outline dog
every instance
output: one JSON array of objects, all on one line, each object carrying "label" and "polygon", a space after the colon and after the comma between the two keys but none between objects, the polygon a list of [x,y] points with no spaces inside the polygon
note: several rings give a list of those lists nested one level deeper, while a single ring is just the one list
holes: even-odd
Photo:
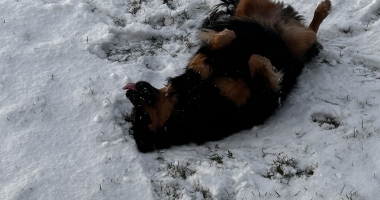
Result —
[{"label": "dog", "polygon": [[[323,0],[317,7],[309,27],[303,24],[303,17],[291,6],[278,1],[262,0],[223,0],[203,23],[199,33],[199,38],[203,43],[189,62],[184,73],[176,77],[168,78],[167,85],[161,89],[157,89],[147,82],[129,83],[122,88],[126,90],[126,96],[134,106],[131,116],[132,126],[131,130],[139,151],[146,152],[170,147],[172,145],[179,145],[189,143],[201,144],[210,141],[219,140],[233,133],[261,124],[278,109],[281,103],[296,84],[296,80],[306,63],[319,53],[322,47],[317,41],[316,34],[322,21],[326,18],[331,9],[331,0]],[[235,9],[224,12],[218,12],[220,6],[226,6],[235,5]]]}]

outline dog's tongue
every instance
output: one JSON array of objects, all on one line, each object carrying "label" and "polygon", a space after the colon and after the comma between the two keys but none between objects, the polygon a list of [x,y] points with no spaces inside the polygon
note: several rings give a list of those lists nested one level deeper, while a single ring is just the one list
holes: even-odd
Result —
[{"label": "dog's tongue", "polygon": [[123,87],[123,90],[129,90],[136,91],[137,89],[136,88],[136,84],[134,83],[129,83]]}]

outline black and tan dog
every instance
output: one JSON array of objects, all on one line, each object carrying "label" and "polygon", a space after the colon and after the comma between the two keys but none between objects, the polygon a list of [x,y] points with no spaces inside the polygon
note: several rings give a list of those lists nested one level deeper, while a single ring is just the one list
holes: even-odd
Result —
[{"label": "black and tan dog", "polygon": [[214,12],[205,21],[198,37],[205,42],[189,62],[185,72],[181,75],[169,79],[166,87],[157,89],[146,82],[129,83],[123,89],[127,90],[126,96],[134,105],[132,120],[133,125],[132,130],[139,150],[144,152],[190,142],[201,143],[208,141],[217,140],[236,132],[260,124],[274,112],[295,84],[297,76],[301,73],[303,66],[307,62],[320,51],[321,47],[317,42],[316,33],[321,23],[329,13],[331,6],[330,0],[323,0],[316,9],[310,26],[306,26],[302,23],[303,19],[292,7],[281,2],[272,2],[268,0],[223,0],[223,4],[236,4],[236,9],[229,13],[222,13]]}]

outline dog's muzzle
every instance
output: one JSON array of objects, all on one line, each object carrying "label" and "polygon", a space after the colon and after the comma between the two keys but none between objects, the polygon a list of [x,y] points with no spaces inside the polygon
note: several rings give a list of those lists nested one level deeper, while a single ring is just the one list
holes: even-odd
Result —
[{"label": "dog's muzzle", "polygon": [[133,83],[129,83],[122,88],[125,90],[127,90],[126,95],[127,98],[132,102],[135,107],[138,106],[143,106],[147,105],[148,106],[154,106],[158,99],[159,95],[159,90],[155,88],[150,84],[149,83],[144,81],[139,81],[141,82]]}]

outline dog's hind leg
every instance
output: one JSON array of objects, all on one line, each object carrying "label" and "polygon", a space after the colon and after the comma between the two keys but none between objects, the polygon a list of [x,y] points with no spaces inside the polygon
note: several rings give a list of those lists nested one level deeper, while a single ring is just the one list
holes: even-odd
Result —
[{"label": "dog's hind leg", "polygon": [[331,10],[331,1],[329,0],[324,0],[319,4],[314,13],[314,17],[313,17],[312,21],[309,26],[316,34],[318,30],[320,25],[325,18],[327,17]]},{"label": "dog's hind leg", "polygon": [[250,58],[248,64],[249,64],[249,68],[252,78],[256,77],[254,76],[259,76],[263,77],[266,82],[266,83],[273,91],[277,91],[280,89],[280,85],[282,78],[283,74],[275,69],[271,63],[268,59],[262,56],[255,54],[253,54]]},{"label": "dog's hind leg", "polygon": [[281,24],[277,27],[282,31],[282,37],[285,41],[286,45],[290,50],[292,54],[296,59],[303,60],[304,58],[305,52],[314,44],[317,39],[316,33],[310,28],[302,26],[295,24],[290,23],[288,24],[284,24],[286,25]]},{"label": "dog's hind leg", "polygon": [[281,10],[283,6],[283,2],[272,2],[268,0],[241,0],[237,6],[236,9],[235,13],[235,17],[242,19],[248,18],[258,20],[258,21],[275,22],[279,20],[281,15]]},{"label": "dog's hind leg", "polygon": [[[206,29],[202,29],[198,34],[198,38],[207,43],[207,47],[211,50],[217,50],[227,46],[235,40],[236,38],[235,32],[227,29],[220,32],[217,32],[212,30]],[[192,70],[199,74],[200,75],[202,80],[206,79],[212,75],[213,71],[213,70],[211,66],[207,63],[206,64],[207,57],[208,56],[202,53],[197,53],[190,61],[187,68]]]}]

